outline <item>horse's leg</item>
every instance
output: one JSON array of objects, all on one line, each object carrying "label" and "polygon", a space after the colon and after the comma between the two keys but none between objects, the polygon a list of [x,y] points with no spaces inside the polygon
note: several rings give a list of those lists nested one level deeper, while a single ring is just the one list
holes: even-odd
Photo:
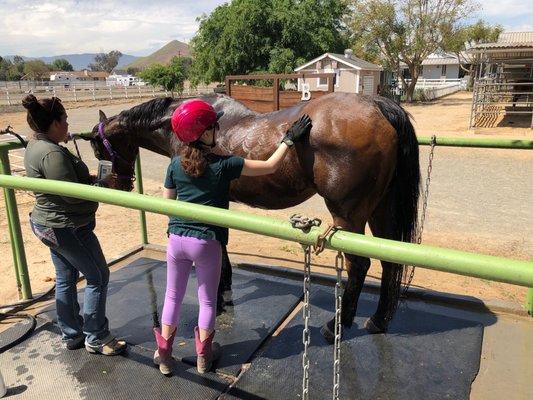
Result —
[{"label": "horse's leg", "polygon": [[[365,321],[365,329],[370,333],[382,333],[386,332],[396,310],[399,300],[401,288],[401,281],[403,270],[403,266],[398,264],[385,261],[381,261],[382,269],[380,296],[377,309],[374,315]],[[370,227],[374,236],[394,240],[400,240],[395,237],[392,222],[392,218],[390,214],[389,199],[385,198],[378,206],[371,218],[369,222]]]},{"label": "horse's leg", "polygon": [[221,276],[218,289],[217,298],[217,313],[221,313],[225,311],[226,300],[224,294],[226,292],[231,290],[232,280],[232,269],[228,254],[226,245],[222,245],[222,255]]},{"label": "horse's leg", "polygon": [[[342,299],[342,304],[341,319],[343,327],[347,328],[351,328],[356,313],[358,300],[370,265],[370,258],[348,254],[344,254],[346,261],[346,267],[348,278],[344,291]],[[326,204],[332,215],[335,225],[356,233],[364,234],[364,228],[367,220],[359,215],[352,215],[348,217],[349,213],[342,213],[347,217],[341,217],[335,206],[326,200]],[[322,327],[321,332],[324,337],[329,343],[333,343],[334,339],[334,333],[335,319],[333,318]]]},{"label": "horse's leg", "polygon": [[221,287],[222,291],[226,291],[231,290],[232,282],[232,268],[230,260],[228,254],[226,245],[222,245],[222,260],[221,283]]}]

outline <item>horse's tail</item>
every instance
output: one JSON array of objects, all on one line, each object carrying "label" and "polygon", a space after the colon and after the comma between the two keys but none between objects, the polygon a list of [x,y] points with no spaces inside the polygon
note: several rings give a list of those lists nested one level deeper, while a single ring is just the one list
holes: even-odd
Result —
[{"label": "horse's tail", "polygon": [[[373,100],[384,116],[396,130],[398,139],[397,162],[395,172],[390,186],[392,227],[393,227],[393,239],[405,242],[414,242],[417,233],[418,211],[418,202],[420,191],[420,181],[419,148],[414,128],[411,122],[409,114],[400,106],[389,98],[377,97]],[[399,300],[403,274],[405,266],[400,266],[392,275],[389,285],[390,294],[393,298],[390,303],[390,307],[387,311],[387,319],[392,319]]]}]

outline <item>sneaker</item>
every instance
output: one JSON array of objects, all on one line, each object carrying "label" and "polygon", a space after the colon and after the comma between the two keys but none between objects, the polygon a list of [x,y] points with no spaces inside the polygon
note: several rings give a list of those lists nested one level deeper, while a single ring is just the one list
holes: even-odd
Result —
[{"label": "sneaker", "polygon": [[72,338],[65,341],[66,347],[69,350],[75,350],[80,349],[84,347],[85,339],[85,335],[82,335],[75,338]]},{"label": "sneaker", "polygon": [[94,354],[100,354],[108,356],[112,356],[120,354],[127,348],[127,344],[124,340],[120,340],[113,338],[108,342],[104,344],[96,345],[92,345],[85,343],[85,347],[88,352]]}]

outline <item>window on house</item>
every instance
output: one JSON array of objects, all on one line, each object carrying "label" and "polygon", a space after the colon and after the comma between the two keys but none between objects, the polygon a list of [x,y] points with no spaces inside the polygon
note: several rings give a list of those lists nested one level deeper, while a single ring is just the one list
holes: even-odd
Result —
[{"label": "window on house", "polygon": [[[324,77],[320,77],[322,78],[319,78],[319,85],[322,86],[327,86],[328,84],[328,78]],[[337,81],[337,74],[335,74],[335,76],[333,78],[333,84],[336,85]]]},{"label": "window on house", "polygon": [[446,76],[446,65],[442,65],[441,70],[441,76]]}]

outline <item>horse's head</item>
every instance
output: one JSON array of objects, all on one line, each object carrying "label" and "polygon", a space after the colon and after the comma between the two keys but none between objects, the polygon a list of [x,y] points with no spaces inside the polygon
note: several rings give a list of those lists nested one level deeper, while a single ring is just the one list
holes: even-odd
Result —
[{"label": "horse's head", "polygon": [[[157,98],[123,111],[119,115],[108,117],[100,110],[100,122],[95,125],[91,133],[77,136],[86,140],[90,140],[95,156],[100,160],[110,160],[113,164],[113,178],[110,183],[110,187],[121,190],[131,191],[133,188],[135,160],[141,147],[169,157],[175,155],[179,150],[181,144],[172,133],[170,123],[172,112],[183,100],[167,97],[163,98]],[[212,104],[217,111],[225,111],[224,117],[221,122],[221,133],[233,125],[235,121],[252,112],[239,103],[228,97],[220,95],[211,95],[201,98]]]},{"label": "horse's head", "polygon": [[128,191],[133,190],[135,160],[139,151],[139,147],[135,135],[127,134],[128,127],[121,122],[120,115],[107,118],[103,111],[99,110],[100,118],[99,123],[95,125],[90,135],[81,136],[85,139],[89,139],[95,155],[100,160],[108,160],[112,162],[113,166],[113,172],[111,180],[109,184],[111,188]]}]

